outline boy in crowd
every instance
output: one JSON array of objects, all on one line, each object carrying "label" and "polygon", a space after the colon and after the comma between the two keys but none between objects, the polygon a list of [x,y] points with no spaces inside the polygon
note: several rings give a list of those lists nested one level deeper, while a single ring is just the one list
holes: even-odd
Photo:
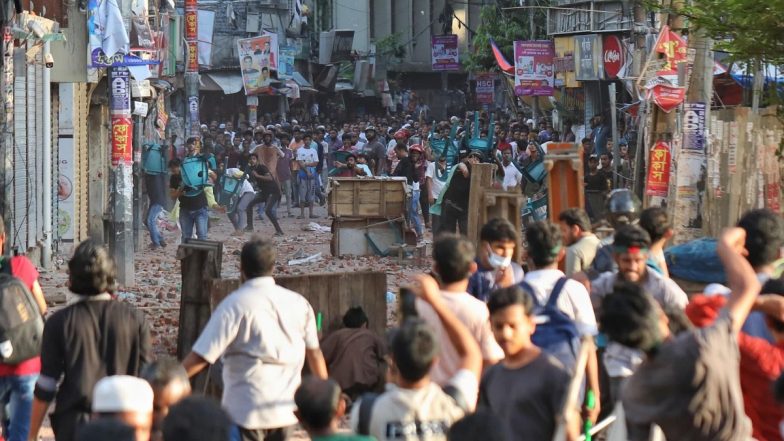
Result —
[{"label": "boy in crowd", "polygon": [[[533,302],[545,313],[549,305],[553,305],[558,312],[566,316],[573,324],[574,335],[568,336],[557,332],[558,339],[551,338],[546,345],[542,343],[542,349],[555,357],[569,370],[573,369],[579,349],[579,336],[594,336],[597,332],[596,319],[589,295],[584,285],[574,280],[568,279],[563,272],[558,269],[558,265],[565,255],[559,226],[549,222],[538,221],[526,229],[526,241],[528,245],[528,254],[529,270],[520,286],[530,295]],[[599,414],[599,375],[596,351],[590,351],[586,368],[587,387],[593,391],[597,398],[597,405],[588,411],[590,419],[595,422]],[[541,335],[547,337],[545,331],[548,324],[543,323],[535,340]]]},{"label": "boy in crowd", "polygon": [[706,328],[684,332],[675,337],[670,334],[667,317],[659,305],[643,286],[633,283],[616,284],[612,293],[604,298],[600,318],[601,329],[611,340],[643,352],[645,358],[623,388],[622,398],[627,424],[627,440],[649,440],[651,425],[657,424],[669,440],[717,441],[748,440],[752,435],[751,426],[744,410],[739,377],[739,353],[737,343],[737,336],[760,291],[760,284],[751,265],[744,257],[746,233],[742,228],[729,228],[722,233],[717,250],[728,277],[731,293],[727,305],[713,325]]},{"label": "boy in crowd", "polygon": [[479,408],[488,410],[501,417],[508,433],[525,434],[525,439],[538,440],[553,440],[558,415],[562,408],[570,381],[571,373],[557,360],[532,343],[531,338],[535,330],[534,301],[518,285],[493,291],[488,302],[494,337],[504,351],[504,360],[489,368],[483,377],[480,385]]},{"label": "boy in crowd", "polygon": [[664,255],[664,247],[668,241],[674,236],[674,231],[667,215],[666,210],[660,207],[651,207],[642,211],[640,215],[639,225],[650,235],[651,243],[647,265],[653,270],[658,272],[665,277],[670,277]]},{"label": "boy in crowd", "polygon": [[346,403],[341,396],[341,389],[335,380],[330,379],[324,380],[313,377],[305,377],[296,392],[294,397],[297,408],[295,413],[301,424],[313,441],[371,441],[375,439],[367,436],[337,433],[340,422],[346,411]]},{"label": "boy in crowd", "polygon": [[303,144],[296,152],[296,161],[298,164],[298,173],[297,171],[299,198],[300,214],[299,219],[303,219],[306,205],[309,213],[309,218],[313,219],[318,217],[313,213],[313,207],[315,199],[315,188],[317,180],[316,167],[318,164],[318,155],[310,134],[306,133],[303,137]]},{"label": "boy in crowd", "polygon": [[482,366],[481,353],[475,339],[470,332],[450,310],[444,301],[436,281],[431,276],[419,275],[413,290],[437,315],[446,334],[459,356],[457,371],[443,389],[432,381],[430,373],[439,352],[439,340],[430,326],[416,318],[407,319],[393,335],[391,343],[393,385],[389,385],[386,392],[374,398],[370,397],[363,398],[352,410],[350,421],[352,429],[357,433],[374,436],[378,441],[390,441],[394,440],[415,441],[420,439],[420,432],[427,431],[429,441],[445,441],[450,426],[465,415],[475,405]]},{"label": "boy in crowd", "polygon": [[470,277],[467,292],[486,303],[491,292],[499,288],[504,288],[522,282],[524,275],[523,269],[513,258],[518,239],[518,235],[513,225],[505,219],[495,218],[484,225],[480,231],[480,246],[476,263],[478,268]]},{"label": "boy in crowd", "polygon": [[590,220],[586,211],[580,208],[569,208],[559,214],[559,223],[562,231],[565,244],[568,245],[566,253],[565,269],[564,272],[566,276],[571,276],[574,274],[585,271],[590,268],[599,246],[600,241],[596,235],[592,233]]},{"label": "boy in crowd", "polygon": [[[467,292],[470,277],[477,269],[474,246],[469,240],[461,236],[444,233],[436,241],[433,246],[433,271],[440,284],[440,294],[446,307],[455,315],[468,330],[475,342],[479,343],[485,367],[495,363],[503,357],[501,349],[493,338],[489,322],[489,313],[484,303]],[[435,311],[425,301],[417,300],[416,305],[417,313],[434,331],[441,345],[441,352],[431,371],[432,381],[444,387],[458,371],[461,363],[460,355],[455,346],[451,343],[447,332]]]},{"label": "boy in crowd", "polygon": [[163,433],[164,441],[231,441],[232,427],[231,421],[226,412],[216,403],[206,397],[192,396],[184,399],[172,407],[170,413],[165,419],[163,425]]},{"label": "boy in crowd", "polygon": [[153,392],[149,384],[144,380],[133,376],[123,375],[115,375],[102,378],[96,383],[93,393],[92,408],[94,420],[108,419],[120,421],[132,427],[135,431],[137,441],[149,441],[153,422]]}]

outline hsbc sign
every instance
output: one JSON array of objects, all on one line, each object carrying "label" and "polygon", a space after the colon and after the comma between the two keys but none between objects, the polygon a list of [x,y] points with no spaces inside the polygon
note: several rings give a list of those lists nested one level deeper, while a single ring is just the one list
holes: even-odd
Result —
[{"label": "hsbc sign", "polygon": [[606,35],[603,40],[603,61],[605,73],[608,79],[615,79],[625,64],[625,51],[622,43],[619,37],[615,35]]}]

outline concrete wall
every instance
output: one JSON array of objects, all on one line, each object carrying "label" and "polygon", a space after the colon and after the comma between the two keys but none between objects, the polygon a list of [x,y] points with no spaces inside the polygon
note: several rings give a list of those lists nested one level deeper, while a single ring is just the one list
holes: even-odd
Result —
[{"label": "concrete wall", "polygon": [[63,42],[59,41],[50,43],[51,53],[55,62],[51,72],[51,82],[56,83],[74,83],[87,82],[87,64],[88,60],[87,45],[87,33],[86,14],[79,12],[77,3],[73,2],[68,8],[68,28],[60,28],[67,40]]},{"label": "concrete wall", "polygon": [[335,29],[346,29],[355,31],[353,43],[353,49],[360,53],[366,53],[369,49],[370,10],[370,0],[334,0],[333,4]]}]

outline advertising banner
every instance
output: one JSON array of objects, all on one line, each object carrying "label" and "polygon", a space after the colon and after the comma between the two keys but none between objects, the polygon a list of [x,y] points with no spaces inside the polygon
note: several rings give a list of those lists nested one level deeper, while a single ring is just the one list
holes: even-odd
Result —
[{"label": "advertising banner", "polygon": [[706,142],[706,103],[684,103],[683,133],[683,148],[686,150],[705,152]]},{"label": "advertising banner", "polygon": [[294,62],[297,50],[294,46],[281,46],[279,51],[278,66],[278,79],[289,79],[293,76],[294,70]]},{"label": "advertising banner", "polygon": [[555,82],[556,87],[560,86],[564,86],[568,88],[575,88],[580,86],[575,77],[574,37],[568,37],[554,37],[554,44],[555,56],[554,60]]},{"label": "advertising banner", "polygon": [[617,35],[606,35],[603,40],[603,47],[602,51],[603,55],[603,65],[605,73],[607,79],[615,79],[621,71],[626,62],[626,54],[625,49],[620,39]]},{"label": "advertising banner", "polygon": [[664,142],[659,142],[651,149],[648,167],[648,171],[646,183],[646,195],[653,196],[666,197],[668,193],[671,167],[671,155],[669,145]]},{"label": "advertising banner", "polygon": [[246,95],[254,95],[268,92],[271,81],[271,69],[270,62],[271,44],[269,35],[251,38],[238,40],[238,51],[244,87]]},{"label": "advertising banner", "polygon": [[665,55],[664,56],[665,63],[662,69],[657,72],[658,76],[666,77],[677,76],[677,64],[683,62],[687,61],[687,43],[681,36],[670,30],[669,26],[665,25],[662,28],[657,40],[655,48],[655,52]]},{"label": "advertising banner", "polygon": [[127,116],[112,115],[111,119],[112,135],[112,150],[111,161],[113,166],[117,166],[122,162],[127,163],[131,163],[133,159],[132,156],[132,135],[133,129],[131,117]]},{"label": "advertising banner", "polygon": [[476,75],[476,98],[478,103],[483,104],[492,104],[494,101],[494,87],[495,73],[481,73]]},{"label": "advertising banner", "polygon": [[456,71],[460,69],[458,49],[458,39],[457,35],[431,36],[431,49],[432,69],[435,71]]},{"label": "advertising banner", "polygon": [[184,25],[185,29],[184,32],[186,41],[198,40],[198,10],[189,10],[185,12],[185,21]]},{"label": "advertising banner", "polygon": [[279,70],[279,61],[280,63],[278,37],[277,33],[273,33],[265,31],[262,36],[266,36],[270,38],[270,48],[269,59],[270,69],[275,71]]},{"label": "advertising banner", "polygon": [[137,66],[156,65],[160,63],[158,60],[146,60],[134,55],[130,55],[121,53],[117,53],[110,57],[105,55],[102,50],[99,48],[93,50],[91,54],[91,63],[90,67],[99,68],[103,68],[115,66],[122,67]]},{"label": "advertising banner", "polygon": [[686,89],[683,87],[679,87],[662,84],[657,84],[647,89],[647,98],[652,99],[659,108],[666,113],[670,112],[681,104],[685,98]]},{"label": "advertising banner", "polygon": [[576,79],[579,81],[593,81],[602,79],[604,75],[604,68],[601,62],[602,51],[601,49],[602,43],[598,35],[594,34],[592,35],[583,35],[574,37],[575,63]]},{"label": "advertising banner", "polygon": [[116,67],[109,70],[110,78],[111,95],[110,104],[110,111],[112,115],[129,116],[131,113],[131,100],[130,71],[125,67]]},{"label": "advertising banner", "polygon": [[546,40],[536,41],[515,41],[514,45],[515,61],[515,94],[531,96],[552,96],[554,92],[554,46],[552,41]]},{"label": "advertising banner", "polygon": [[193,73],[197,73],[199,69],[198,48],[198,41],[187,41],[187,53],[186,68],[186,72]]}]

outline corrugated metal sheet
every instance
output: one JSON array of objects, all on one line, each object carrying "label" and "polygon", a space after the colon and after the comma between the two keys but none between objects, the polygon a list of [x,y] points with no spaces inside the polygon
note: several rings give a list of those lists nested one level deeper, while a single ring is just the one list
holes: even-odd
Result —
[{"label": "corrugated metal sheet", "polygon": [[10,237],[10,246],[22,253],[36,246],[43,237],[43,207],[41,203],[43,194],[43,157],[42,134],[43,104],[41,99],[43,88],[42,76],[43,67],[40,61],[40,51],[35,63],[28,63],[24,54],[28,48],[26,44],[15,52],[14,107],[14,150],[12,159],[13,181],[13,201]]},{"label": "corrugated metal sheet", "polygon": [[89,107],[88,96],[88,85],[84,83],[75,84],[74,133],[74,155],[77,160],[75,167],[76,195],[75,202],[75,241],[81,241],[88,238],[88,179],[88,158],[87,125]]}]

